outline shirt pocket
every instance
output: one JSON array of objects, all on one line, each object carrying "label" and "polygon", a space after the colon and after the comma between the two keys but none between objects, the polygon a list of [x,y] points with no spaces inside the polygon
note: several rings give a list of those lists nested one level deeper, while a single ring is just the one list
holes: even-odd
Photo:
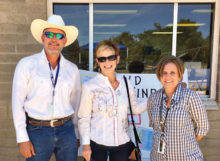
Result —
[{"label": "shirt pocket", "polygon": [[69,95],[71,94],[74,82],[74,80],[70,77],[62,75],[61,74],[57,82],[57,86],[59,86],[63,93],[67,94],[65,95]]},{"label": "shirt pocket", "polygon": [[71,93],[73,90],[73,85],[72,84],[74,83],[71,83],[71,80],[60,80],[59,87],[59,89],[57,89],[62,91],[62,98],[66,100],[63,102],[68,103],[69,103],[71,96],[72,93]]},{"label": "shirt pocket", "polygon": [[182,103],[179,104],[171,108],[170,115],[170,122],[171,126],[176,127],[181,127],[178,129],[185,128],[187,126],[191,125],[191,118],[186,104]]},{"label": "shirt pocket", "polygon": [[37,75],[33,75],[32,78],[31,80],[30,78],[29,86],[30,86],[29,90],[30,88],[30,93],[35,92],[33,93],[38,93],[38,95],[43,96],[47,96],[48,94],[48,90],[51,89],[51,95],[52,93],[52,83],[50,79],[44,76]]}]

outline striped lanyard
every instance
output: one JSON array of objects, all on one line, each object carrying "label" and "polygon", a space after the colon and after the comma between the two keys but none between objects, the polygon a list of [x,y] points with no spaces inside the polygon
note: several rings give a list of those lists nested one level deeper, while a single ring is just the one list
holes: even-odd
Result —
[{"label": "striped lanyard", "polygon": [[54,102],[55,92],[55,88],[57,83],[60,67],[60,58],[58,61],[57,72],[56,70],[55,80],[54,78],[51,65],[50,66],[50,62],[49,64],[48,62],[50,71],[51,82],[53,86],[52,97],[52,105]]}]

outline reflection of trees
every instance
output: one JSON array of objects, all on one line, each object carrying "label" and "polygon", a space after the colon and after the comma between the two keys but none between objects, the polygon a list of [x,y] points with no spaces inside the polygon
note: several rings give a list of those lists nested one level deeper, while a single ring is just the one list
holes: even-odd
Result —
[{"label": "reflection of trees", "polygon": [[[153,30],[146,30],[142,33],[134,34],[133,35],[128,32],[124,32],[116,37],[112,37],[111,39],[116,42],[123,45],[128,46],[129,50],[128,58],[122,58],[122,62],[124,61],[128,61],[128,63],[134,60],[138,60],[143,62],[145,66],[155,66],[160,57],[166,55],[171,55],[172,41],[172,34],[152,34],[155,32],[172,32],[172,27],[169,26],[163,27],[158,23],[154,23],[155,29]],[[177,56],[181,57],[184,62],[187,61],[191,62],[196,61],[202,62],[203,66],[210,67],[210,35],[206,38],[202,38],[202,33],[198,31],[199,26],[195,26],[185,27],[178,26],[178,32],[182,32],[177,36]],[[177,24],[193,24],[197,23],[188,19],[181,19]],[[122,56],[124,51],[120,51],[123,53],[120,53]],[[153,70],[151,67],[151,73]]]},{"label": "reflection of trees", "polygon": [[64,57],[77,65],[79,65],[79,54],[80,50],[78,40],[75,40],[72,44],[68,46],[63,48],[62,53],[64,56]]},{"label": "reflection of trees", "polygon": [[129,64],[131,62],[134,60],[138,60],[143,62],[146,68],[147,66],[151,67],[149,72],[152,72],[152,66],[155,66],[159,58],[162,54],[166,54],[168,55],[171,53],[172,37],[171,35],[156,35],[152,34],[153,32],[157,31],[163,32],[167,31],[171,32],[171,28],[169,27],[162,28],[158,23],[154,23],[156,30],[147,30],[142,33],[137,34],[132,36],[129,32],[125,32],[120,35],[116,37],[113,37],[112,40],[118,43],[126,46],[129,48],[129,52],[127,60]]},{"label": "reflection of trees", "polygon": [[[127,59],[127,51],[123,50],[120,51],[120,64],[118,65],[118,69],[126,69],[125,68],[126,64],[126,60],[128,62],[132,62],[130,61],[135,60],[132,53],[135,53],[135,56],[139,56],[139,53],[141,52],[138,52],[137,47],[138,44],[136,40],[135,39],[134,35],[132,35],[128,32],[123,32],[122,34],[116,37],[115,37],[111,39],[119,44],[121,44],[127,46],[129,51],[129,55]],[[131,52],[131,56],[130,54]],[[121,67],[122,65],[122,68]]]},{"label": "reflection of trees", "polygon": [[[178,34],[177,45],[177,56],[181,57],[181,58],[184,62],[188,61],[189,62],[202,62],[202,66],[206,68],[210,66],[210,34],[207,38],[203,38],[202,36],[202,33],[198,31],[199,26],[183,27],[179,26],[178,29],[179,32],[183,32],[183,34],[179,35]],[[184,24],[196,24],[196,22],[192,21],[189,19],[181,19],[179,23]]]},{"label": "reflection of trees", "polygon": [[[172,34],[153,34],[156,32],[168,32],[172,33],[172,26],[167,26],[163,27],[158,23],[154,23],[155,29],[151,30],[146,30],[142,33],[132,34],[126,31],[116,37],[112,37],[111,39],[119,44],[124,45],[128,47],[128,58],[127,55],[127,50],[120,50],[121,60],[119,66],[119,70],[125,70],[129,63],[136,60],[140,61],[144,64],[145,68],[145,72],[154,72],[154,68],[157,62],[161,56],[167,55],[171,55],[172,45]],[[186,27],[178,26],[177,31],[181,33],[177,35],[177,56],[181,58],[185,62],[202,62],[202,68],[210,68],[210,35],[205,38],[202,37],[202,33],[198,31],[199,26],[191,26]],[[63,49],[63,53],[65,57],[79,66],[79,68],[88,69],[89,55],[87,50],[80,50],[78,41],[76,40],[73,44]],[[178,24],[195,24],[197,23],[188,19],[181,19]]]}]

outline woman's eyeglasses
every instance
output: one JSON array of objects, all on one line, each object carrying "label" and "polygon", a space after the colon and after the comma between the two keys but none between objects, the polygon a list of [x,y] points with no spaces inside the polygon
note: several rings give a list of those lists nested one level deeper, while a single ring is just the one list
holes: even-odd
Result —
[{"label": "woman's eyeglasses", "polygon": [[101,62],[106,62],[108,58],[108,61],[113,61],[117,59],[117,55],[111,55],[107,57],[97,57],[98,61]]},{"label": "woman's eyeglasses", "polygon": [[58,33],[49,32],[45,32],[44,35],[48,38],[52,39],[54,36],[55,34],[55,38],[61,40],[59,39],[63,39],[65,37],[64,34]]}]

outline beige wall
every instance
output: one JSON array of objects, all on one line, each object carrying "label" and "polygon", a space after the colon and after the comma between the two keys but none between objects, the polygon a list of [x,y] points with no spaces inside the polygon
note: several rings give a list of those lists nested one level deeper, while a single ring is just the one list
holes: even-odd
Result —
[{"label": "beige wall", "polygon": [[[220,161],[220,109],[218,110],[214,110],[208,111],[208,115],[210,126],[210,130],[207,136],[202,140],[199,143],[204,155],[205,159],[205,161]],[[218,107],[220,108],[220,70],[220,60],[218,60],[218,67],[217,86],[217,99]],[[220,47],[219,49],[219,56],[220,54]],[[219,39],[220,39],[220,35],[218,35]],[[220,45],[220,41],[219,42],[219,47]]]},{"label": "beige wall", "polygon": [[[16,144],[14,127],[13,126],[11,110],[11,88],[14,70],[15,66],[19,59],[25,56],[41,51],[42,47],[32,38],[29,27],[32,20],[38,18],[46,19],[47,5],[47,0],[0,0],[0,161],[22,161],[25,159],[20,156],[17,144]],[[206,161],[220,161],[220,110],[213,111],[208,111],[208,113],[211,129],[207,137],[199,143],[202,149]],[[220,106],[220,70],[218,74],[217,93],[218,103]],[[220,69],[220,64],[218,68]]]},{"label": "beige wall", "polygon": [[17,144],[16,145],[15,134],[12,120],[11,107],[11,88],[14,70],[16,64],[20,58],[33,53],[40,51],[42,47],[32,38],[30,31],[30,24],[33,19],[38,18],[46,19],[47,1],[45,0],[0,0],[0,161],[20,161],[25,160],[20,156]]}]

